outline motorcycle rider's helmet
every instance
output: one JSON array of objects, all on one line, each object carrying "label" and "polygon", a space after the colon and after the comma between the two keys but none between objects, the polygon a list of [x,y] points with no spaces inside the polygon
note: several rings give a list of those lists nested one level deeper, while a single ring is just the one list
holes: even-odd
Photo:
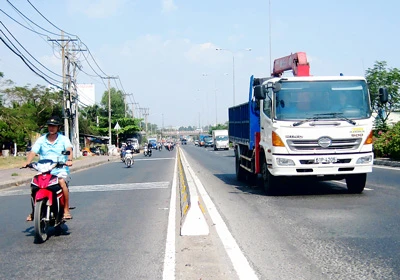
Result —
[{"label": "motorcycle rider's helmet", "polygon": [[132,143],[129,139],[127,142],[127,145],[131,145]]},{"label": "motorcycle rider's helmet", "polygon": [[51,118],[47,120],[46,124],[48,125],[61,126],[62,124],[61,119],[57,116],[52,116]]}]

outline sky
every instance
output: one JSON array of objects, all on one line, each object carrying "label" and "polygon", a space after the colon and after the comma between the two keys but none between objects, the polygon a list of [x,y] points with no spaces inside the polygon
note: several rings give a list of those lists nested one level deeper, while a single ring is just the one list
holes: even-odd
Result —
[{"label": "sky", "polygon": [[[56,83],[62,80],[62,65],[59,47],[48,39],[61,39],[61,30],[74,39],[79,38],[81,51],[76,55],[83,69],[77,73],[77,84],[94,84],[96,88],[96,104],[100,102],[109,82],[99,76],[119,77],[110,81],[111,85],[127,94],[127,102],[135,108],[135,117],[143,117],[139,108],[148,108],[148,122],[156,124],[160,127],[202,126],[228,122],[228,107],[247,102],[250,76],[269,77],[273,60],[297,52],[306,52],[312,75],[347,75],[364,76],[366,70],[373,67],[375,61],[386,61],[389,67],[400,67],[400,59],[398,48],[400,38],[396,32],[400,24],[400,1],[344,0],[329,1],[311,0],[298,1],[294,0],[212,0],[62,0],[0,0],[0,37],[8,43],[7,38],[36,66]],[[18,86],[49,85],[46,81],[31,71],[4,43],[0,41],[0,71]]]}]

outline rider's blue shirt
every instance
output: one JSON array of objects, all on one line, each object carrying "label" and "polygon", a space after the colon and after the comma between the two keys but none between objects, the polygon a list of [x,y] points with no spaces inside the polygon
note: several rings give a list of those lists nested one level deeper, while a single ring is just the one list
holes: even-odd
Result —
[{"label": "rider's blue shirt", "polygon": [[[73,148],[69,138],[59,133],[54,143],[50,143],[47,138],[48,133],[39,138],[32,147],[32,151],[39,155],[40,159],[49,159],[55,162],[62,161],[66,162],[68,157],[67,155],[62,155],[62,152],[69,148]],[[62,168],[53,169],[51,173],[55,175],[63,171],[69,174],[69,169],[66,165]]]}]

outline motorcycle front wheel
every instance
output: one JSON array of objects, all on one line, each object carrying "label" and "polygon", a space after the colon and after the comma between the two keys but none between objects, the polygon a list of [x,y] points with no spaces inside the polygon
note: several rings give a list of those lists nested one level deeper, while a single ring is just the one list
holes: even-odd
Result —
[{"label": "motorcycle front wheel", "polygon": [[35,241],[39,243],[45,242],[47,239],[47,230],[48,226],[46,221],[45,220],[47,212],[47,199],[44,199],[37,202],[36,203],[34,213],[34,223],[35,237]]}]

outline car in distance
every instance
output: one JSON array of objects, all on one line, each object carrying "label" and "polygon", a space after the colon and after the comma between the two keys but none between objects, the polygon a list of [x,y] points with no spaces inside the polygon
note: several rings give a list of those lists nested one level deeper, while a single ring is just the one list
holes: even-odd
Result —
[{"label": "car in distance", "polygon": [[214,144],[213,139],[211,136],[207,136],[205,137],[204,138],[204,147],[213,147]]}]

